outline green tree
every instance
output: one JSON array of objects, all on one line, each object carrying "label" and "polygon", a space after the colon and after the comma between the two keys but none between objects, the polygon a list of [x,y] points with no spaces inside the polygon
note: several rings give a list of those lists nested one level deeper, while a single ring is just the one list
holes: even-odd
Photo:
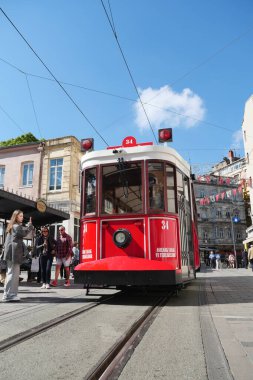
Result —
[{"label": "green tree", "polygon": [[5,141],[1,141],[0,144],[0,146],[11,146],[16,145],[23,144],[31,142],[36,142],[40,141],[31,133],[26,133],[28,134],[24,134],[15,138],[10,139]]}]

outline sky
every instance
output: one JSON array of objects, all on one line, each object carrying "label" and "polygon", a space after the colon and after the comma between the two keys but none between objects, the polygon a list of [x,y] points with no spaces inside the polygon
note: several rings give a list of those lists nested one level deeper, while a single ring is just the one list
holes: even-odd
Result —
[{"label": "sky", "polygon": [[199,173],[204,172],[212,165],[222,160],[231,148],[239,158],[244,156],[241,128],[245,103],[252,94],[253,58],[253,2],[248,0],[55,0],[0,0],[0,140],[3,141],[30,132],[38,138],[48,139],[72,135],[79,139],[93,137],[95,141],[95,149],[103,149],[107,146],[120,145],[125,136],[134,136],[138,142],[156,141],[159,128],[173,127],[173,142],[169,145],[175,149],[193,166],[193,172]]}]

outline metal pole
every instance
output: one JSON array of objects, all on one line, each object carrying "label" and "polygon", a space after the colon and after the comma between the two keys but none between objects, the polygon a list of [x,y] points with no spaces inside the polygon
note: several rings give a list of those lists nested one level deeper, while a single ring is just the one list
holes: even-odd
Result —
[{"label": "metal pole", "polygon": [[231,215],[232,234],[233,243],[234,251],[234,252],[236,263],[236,267],[238,270],[237,255],[235,245],[234,229],[233,220]]}]

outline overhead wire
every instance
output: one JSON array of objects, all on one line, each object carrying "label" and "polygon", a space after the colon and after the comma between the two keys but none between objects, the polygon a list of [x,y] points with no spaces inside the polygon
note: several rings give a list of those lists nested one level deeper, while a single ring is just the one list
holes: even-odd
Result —
[{"label": "overhead wire", "polygon": [[31,50],[41,63],[46,69],[54,79],[60,87],[65,94],[74,105],[81,114],[96,133],[107,146],[110,146],[100,133],[91,122],[78,105],[75,101],[71,96],[61,84],[52,72],[48,67],[43,61],[30,44],[18,29],[12,21],[8,16],[3,10],[0,6],[0,10],[2,13],[10,23],[20,36]]},{"label": "overhead wire", "polygon": [[[1,62],[2,61],[11,67],[17,70],[24,75],[31,76],[51,81],[57,81],[58,85],[63,84],[79,88],[85,89],[85,90],[103,94],[110,96],[115,97],[133,102],[136,102],[136,99],[133,99],[115,94],[110,93],[74,84],[57,80],[50,71],[51,70],[47,69],[54,79],[48,78],[30,73],[24,71],[15,65],[0,57]],[[194,67],[186,73],[171,83],[170,86],[174,85],[176,83],[187,76],[191,74],[191,73],[207,63],[222,52],[229,46],[235,42],[243,37],[251,31],[253,27],[251,27],[219,49],[213,54]],[[165,110],[172,113],[195,120],[204,124],[211,126],[231,132],[236,132],[232,130],[210,122],[201,120],[178,112],[170,109],[161,107],[151,104],[148,102],[143,102],[142,105],[147,105]],[[103,6],[112,30],[117,42],[118,42],[117,35],[110,3],[110,1],[108,0],[108,4],[112,21],[110,19],[102,0],[101,1]],[[7,18],[25,41],[31,49],[28,43],[20,33],[2,9],[1,7],[0,9]],[[140,97],[137,88],[135,87],[137,91],[140,100]],[[149,100],[149,101],[155,98],[158,94]],[[64,92],[66,91],[61,85]],[[75,102],[73,103],[79,108]],[[34,52],[39,59],[40,59],[35,52]],[[103,140],[106,144],[108,143]],[[82,113],[80,109],[78,110]],[[87,116],[83,115],[85,118]],[[152,126],[151,128],[153,133]]]},{"label": "overhead wire", "polygon": [[5,115],[13,122],[22,133],[26,133],[25,132],[20,126],[9,114],[0,104],[0,108]]},{"label": "overhead wire", "polygon": [[[253,28],[253,26],[251,26],[251,27],[241,34],[237,36],[233,39],[220,48],[215,52],[201,62],[185,73],[181,76],[179,77],[169,84],[170,87],[176,84],[183,79],[190,75],[190,74],[198,69],[203,66],[210,61],[215,57],[221,53],[228,47],[232,45],[234,43],[242,38],[250,32]],[[148,100],[150,101],[152,100],[160,94],[157,94]]]},{"label": "overhead wire", "polygon": [[[218,124],[207,121],[190,116],[186,114],[182,113],[179,112],[166,107],[161,107],[154,104],[152,104],[148,102],[143,102],[145,106],[146,105],[173,113],[180,116],[191,119],[204,124],[220,129],[222,129],[229,132],[235,132],[234,130],[224,127]],[[64,81],[58,81],[62,84],[82,89],[88,91],[97,93],[129,101],[135,103],[137,99],[135,99],[121,95],[111,93],[104,91],[99,90],[68,82]],[[54,79],[35,74],[27,72],[21,69],[15,65],[4,59],[0,57],[0,61],[2,61],[11,67],[17,70],[24,75],[33,77],[48,81],[55,82],[55,80]]]},{"label": "overhead wire", "polygon": [[38,130],[39,133],[41,138],[43,137],[41,131],[38,120],[37,114],[34,103],[31,90],[27,75],[25,75],[27,85],[30,97],[30,98],[32,105],[33,110],[36,123]]},{"label": "overhead wire", "polygon": [[[111,21],[105,6],[103,2],[103,0],[101,0],[101,3],[102,5],[108,21],[111,28],[117,44],[121,54],[126,67],[130,77],[135,90],[142,108],[146,118],[148,122],[149,128],[150,128],[153,135],[156,143],[158,143],[157,139],[150,121],[138,90],[134,79],[124,53],[120,43],[119,42],[117,34],[115,30],[115,27],[113,23],[112,25],[112,21]],[[111,12],[111,7],[110,10]]]}]

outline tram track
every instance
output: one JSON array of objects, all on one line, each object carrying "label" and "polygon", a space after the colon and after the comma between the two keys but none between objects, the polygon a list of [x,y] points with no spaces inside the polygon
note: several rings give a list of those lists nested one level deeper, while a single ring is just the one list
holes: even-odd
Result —
[{"label": "tram track", "polygon": [[47,321],[36,326],[14,335],[5,339],[0,342],[0,353],[9,349],[15,346],[44,332],[61,324],[90,310],[100,305],[105,303],[113,298],[118,297],[117,293],[116,295],[112,295],[104,298],[96,302],[92,302],[91,304],[83,306],[79,308]]},{"label": "tram track", "polygon": [[125,365],[130,358],[135,348],[139,343],[144,335],[159,313],[161,309],[167,302],[173,293],[171,292],[165,296],[159,297],[159,299],[142,314],[139,318],[121,337],[91,370],[87,374],[84,378],[84,380],[95,380],[117,379]]}]

